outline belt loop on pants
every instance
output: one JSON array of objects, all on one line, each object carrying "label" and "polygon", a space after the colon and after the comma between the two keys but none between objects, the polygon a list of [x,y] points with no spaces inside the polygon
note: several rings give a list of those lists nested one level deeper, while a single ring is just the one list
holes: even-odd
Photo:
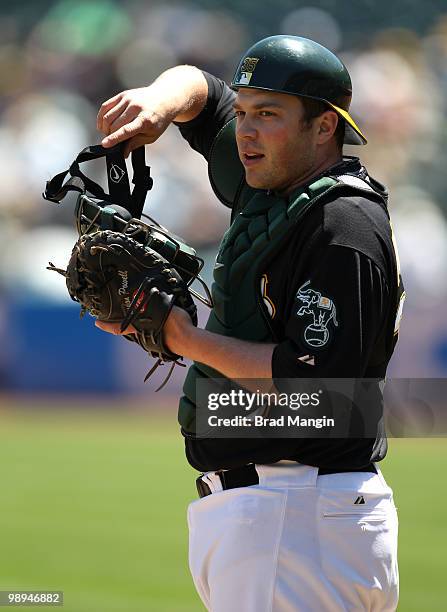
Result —
[{"label": "belt loop on pants", "polygon": [[[222,486],[222,490],[226,490],[243,487],[257,485],[259,484],[259,475],[254,464],[249,464],[239,468],[235,468],[228,470],[219,470],[214,473],[219,477]],[[318,468],[318,476],[330,474],[352,472],[365,472],[378,473],[375,465],[372,463],[365,467],[359,468],[340,469]],[[204,480],[205,475],[201,474],[196,480],[196,486],[200,499],[213,493],[209,485]]]}]

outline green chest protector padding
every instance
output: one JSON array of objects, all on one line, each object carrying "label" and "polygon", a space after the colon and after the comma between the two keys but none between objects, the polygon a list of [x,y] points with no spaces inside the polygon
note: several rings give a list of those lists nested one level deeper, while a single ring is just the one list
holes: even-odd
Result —
[{"label": "green chest protector padding", "polygon": [[[260,288],[261,278],[269,261],[281,250],[308,211],[322,200],[329,201],[336,199],[340,194],[342,189],[357,193],[363,190],[350,187],[333,177],[322,177],[311,184],[297,190],[287,199],[249,188],[243,181],[244,170],[238,158],[234,140],[234,122],[230,122],[223,130],[222,137],[217,139],[221,146],[217,160],[211,156],[210,169],[211,182],[216,193],[224,204],[233,203],[233,220],[222,240],[216,260],[212,290],[214,306],[205,328],[217,334],[254,342],[276,342],[262,297]],[[196,362],[189,369],[183,388],[184,394],[180,401],[178,418],[184,435],[194,435],[197,406],[196,395],[196,383],[201,378],[222,378],[221,374],[206,365]],[[226,174],[229,180],[224,184]]]}]

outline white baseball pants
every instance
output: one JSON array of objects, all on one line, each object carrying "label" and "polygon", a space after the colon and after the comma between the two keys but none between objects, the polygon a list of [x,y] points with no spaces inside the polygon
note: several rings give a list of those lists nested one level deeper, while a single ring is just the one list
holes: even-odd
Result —
[{"label": "white baseball pants", "polygon": [[213,612],[382,612],[396,610],[398,597],[397,539],[398,522],[392,494],[382,475],[367,472],[341,473],[318,476],[319,469],[287,461],[271,465],[255,465],[259,476],[259,485],[222,491],[220,479],[212,472],[203,477],[214,493],[189,504],[188,513],[190,540],[189,563],[195,586],[206,608]]}]

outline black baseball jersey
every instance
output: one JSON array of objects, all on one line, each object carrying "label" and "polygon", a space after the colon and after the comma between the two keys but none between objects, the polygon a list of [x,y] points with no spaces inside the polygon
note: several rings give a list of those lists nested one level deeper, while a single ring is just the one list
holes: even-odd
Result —
[{"label": "black baseball jersey", "polygon": [[[389,219],[385,206],[364,197],[349,195],[310,210],[299,225],[297,231],[280,252],[266,265],[260,288],[277,343],[272,360],[273,378],[384,378],[397,338],[399,315],[397,305],[403,293]],[[228,439],[222,440],[186,439],[186,450],[189,463],[202,471],[235,467],[249,463],[270,463],[284,459],[295,460],[305,464],[336,469],[358,468],[382,459],[386,453],[386,437],[380,430],[375,439],[326,440],[322,439]],[[191,146],[207,159],[216,133],[235,115],[232,106],[236,95],[226,84],[204,72],[209,88],[207,104],[201,114],[191,122],[179,125],[181,133]],[[347,157],[324,174],[356,177],[369,179],[366,171],[357,158]]]}]

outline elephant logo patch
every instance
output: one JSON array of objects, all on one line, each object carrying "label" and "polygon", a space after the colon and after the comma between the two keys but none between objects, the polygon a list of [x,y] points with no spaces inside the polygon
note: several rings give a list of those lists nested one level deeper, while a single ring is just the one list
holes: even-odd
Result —
[{"label": "elephant logo patch", "polygon": [[339,326],[336,314],[336,307],[333,301],[319,292],[309,287],[311,280],[307,280],[299,289],[296,295],[296,300],[302,304],[296,313],[298,317],[310,317],[310,321],[303,331],[303,339],[308,346],[315,348],[322,348],[329,342],[332,329],[329,325],[332,322],[335,328]]}]

